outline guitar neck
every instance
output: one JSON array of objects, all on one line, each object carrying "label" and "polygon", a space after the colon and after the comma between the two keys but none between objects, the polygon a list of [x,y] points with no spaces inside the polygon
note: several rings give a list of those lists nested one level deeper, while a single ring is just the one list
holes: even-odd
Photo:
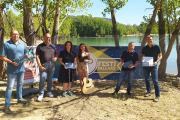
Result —
[{"label": "guitar neck", "polygon": [[88,73],[89,75],[88,71],[89,73],[88,63],[86,63],[87,70],[86,71],[86,80],[88,80]]}]

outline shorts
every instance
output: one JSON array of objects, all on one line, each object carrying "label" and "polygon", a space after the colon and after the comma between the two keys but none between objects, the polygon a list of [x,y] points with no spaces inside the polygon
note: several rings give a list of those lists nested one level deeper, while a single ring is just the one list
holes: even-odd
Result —
[{"label": "shorts", "polygon": [[[80,65],[85,69],[87,69],[87,67],[84,62],[79,62]],[[83,72],[83,68],[82,70],[79,66],[77,68],[78,72]]]}]

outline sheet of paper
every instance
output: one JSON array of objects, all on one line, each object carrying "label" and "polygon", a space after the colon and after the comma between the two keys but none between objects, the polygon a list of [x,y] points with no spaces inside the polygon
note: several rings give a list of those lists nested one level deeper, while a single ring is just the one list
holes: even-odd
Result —
[{"label": "sheet of paper", "polygon": [[142,61],[142,65],[145,66],[153,66],[153,61],[154,63],[153,57],[145,57],[144,55],[143,59],[145,60]]}]

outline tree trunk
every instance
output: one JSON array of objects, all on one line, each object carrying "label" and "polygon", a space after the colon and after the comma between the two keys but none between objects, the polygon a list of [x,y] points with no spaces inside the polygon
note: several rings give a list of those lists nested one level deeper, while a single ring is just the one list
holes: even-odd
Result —
[{"label": "tree trunk", "polygon": [[[161,4],[160,9],[158,12],[159,24],[159,44],[161,48],[162,54],[162,59],[164,59],[164,56],[166,52],[165,41],[165,25],[164,14],[162,5]],[[159,65],[158,72],[159,78],[165,78],[166,76],[166,72],[167,60],[166,60],[164,65],[162,64]]]},{"label": "tree trunk", "polygon": [[45,18],[46,18],[47,10],[47,0],[43,0],[44,3],[44,7],[42,15],[42,21],[45,20],[44,24],[43,22],[43,24],[42,28],[43,36],[47,33],[49,32],[46,25],[46,21]]},{"label": "tree trunk", "polygon": [[[171,40],[169,41],[168,48],[164,56],[161,61],[160,66],[165,66],[168,58],[172,49],[172,47],[174,43],[174,42],[178,36],[179,31],[180,27],[180,16],[179,19],[174,31],[172,34]],[[163,71],[160,71],[159,69],[158,74],[163,75]]]},{"label": "tree trunk", "polygon": [[143,42],[142,40],[141,46],[145,46],[146,42],[146,36],[150,34],[155,21],[155,18],[160,4],[160,0],[157,0],[156,4],[154,8],[153,15],[152,16],[149,24],[144,35]]},{"label": "tree trunk", "polygon": [[23,26],[24,36],[26,39],[27,46],[31,46],[36,45],[36,37],[34,33],[35,31],[33,16],[33,11],[32,7],[33,1],[31,0],[23,0],[23,7],[24,5],[23,9],[24,13],[23,22]]},{"label": "tree trunk", "polygon": [[111,9],[111,15],[113,27],[113,33],[115,44],[115,46],[119,46],[119,41],[117,28],[115,16],[114,9]]},{"label": "tree trunk", "polygon": [[178,35],[176,39],[176,43],[177,57],[177,66],[178,72],[177,76],[180,77],[180,45]]},{"label": "tree trunk", "polygon": [[[4,28],[3,15],[3,10],[1,6],[1,2],[0,5],[0,47],[1,49],[4,42]],[[2,79],[6,78],[6,74],[5,74],[7,67],[7,65],[4,61],[0,60],[0,79]]]},{"label": "tree trunk", "polygon": [[[60,12],[60,8],[61,7],[57,7],[56,10],[54,21],[53,31],[52,35],[52,39],[51,39],[53,44],[58,44],[59,36],[59,20]],[[59,6],[60,2],[60,0],[57,0],[57,2],[58,6]]]}]

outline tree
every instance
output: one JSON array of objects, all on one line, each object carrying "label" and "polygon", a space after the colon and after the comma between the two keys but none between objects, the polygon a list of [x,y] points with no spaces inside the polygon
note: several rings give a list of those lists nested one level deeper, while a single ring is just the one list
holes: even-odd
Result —
[{"label": "tree", "polygon": [[34,35],[35,29],[33,17],[33,10],[32,8],[33,4],[33,0],[23,0],[23,12],[24,14],[23,19],[23,23],[24,37],[26,38],[26,42],[27,46],[32,46],[36,45],[36,37]]},{"label": "tree", "polygon": [[[150,34],[155,21],[155,18],[159,7],[161,3],[160,4],[160,0],[157,0],[156,4],[152,1],[154,0],[151,0],[151,4],[154,4],[154,9],[153,14],[150,21],[148,26],[144,35],[143,42],[142,40],[141,46],[145,46],[146,42],[146,36]],[[164,1],[165,0],[163,0],[163,1]]]},{"label": "tree", "polygon": [[[159,44],[161,48],[162,54],[162,58],[163,60],[166,52],[165,41],[165,25],[164,14],[163,5],[165,4],[161,4],[160,8],[158,12],[159,24]],[[165,78],[166,68],[167,64],[167,60],[163,63],[165,64],[160,64],[158,70],[159,79],[160,78]]]},{"label": "tree", "polygon": [[[4,42],[4,30],[5,32],[4,27],[3,15],[3,11],[4,7],[0,2],[0,47],[1,49]],[[6,63],[4,61],[0,60],[0,79],[2,79],[5,75],[6,67]]]},{"label": "tree", "polygon": [[[166,76],[166,68],[167,60],[172,49],[172,47],[176,39],[177,58],[178,76],[180,75],[180,54],[180,50],[178,36],[179,31],[180,27],[180,17],[178,17],[179,10],[176,8],[180,8],[179,1],[173,1],[169,0],[165,2],[161,6],[158,14],[159,18],[159,40],[160,38],[159,44],[161,47],[163,57],[162,58],[161,62],[159,66],[158,72],[159,78],[165,78]],[[165,24],[164,26],[165,22],[167,25],[167,29],[169,34],[172,29],[172,36],[168,38],[169,40],[169,42],[168,47],[166,52],[165,43]],[[164,19],[164,15],[162,14],[166,14],[166,19]],[[167,20],[166,21],[166,22],[163,21]],[[167,12],[162,12],[165,11]]]},{"label": "tree", "polygon": [[[61,7],[57,7],[56,10],[54,21],[54,24],[52,36],[52,43],[57,44],[58,44],[59,36],[59,22],[60,12],[60,8]],[[57,6],[58,6],[59,6],[60,2],[60,0],[56,0],[57,2]]]},{"label": "tree", "polygon": [[104,11],[103,15],[105,15],[106,12],[111,13],[111,16],[113,28],[113,33],[115,44],[115,46],[119,46],[119,43],[118,34],[116,22],[115,15],[115,11],[118,10],[124,6],[127,1],[128,0],[100,0],[108,6],[108,7],[105,8]]}]

